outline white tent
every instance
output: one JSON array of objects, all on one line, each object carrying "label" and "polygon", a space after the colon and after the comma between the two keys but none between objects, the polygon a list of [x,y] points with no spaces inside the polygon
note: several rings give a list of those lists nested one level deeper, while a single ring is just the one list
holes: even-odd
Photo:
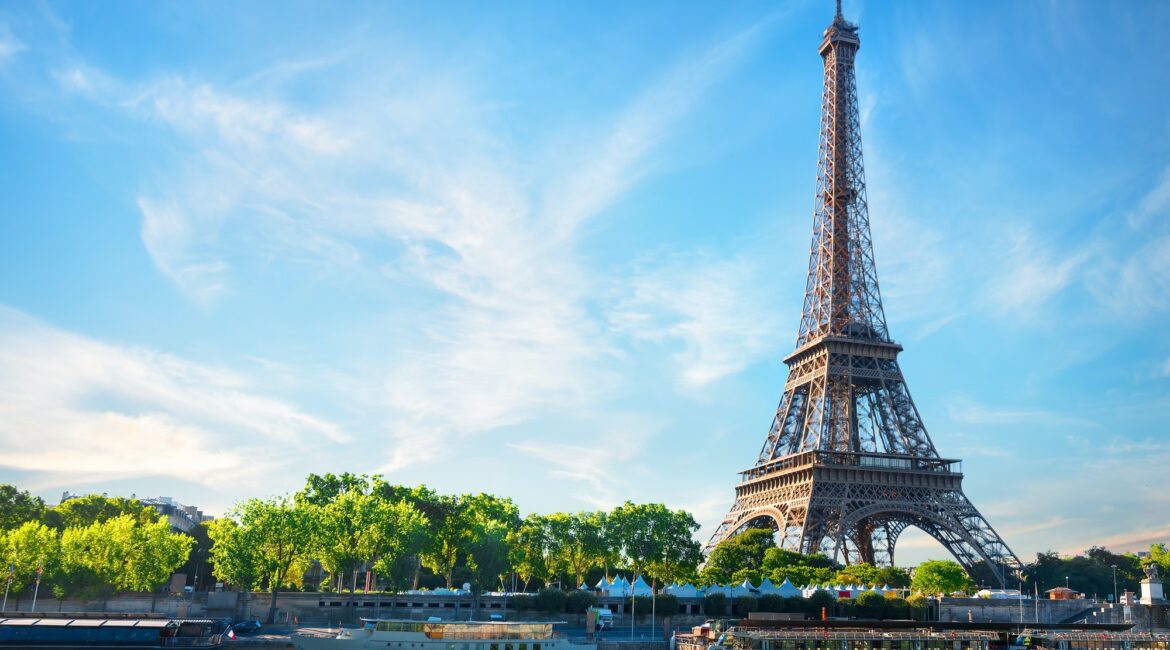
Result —
[{"label": "white tent", "polygon": [[582,582],[580,586],[579,585],[578,590],[585,591],[590,591],[590,589],[585,582]]},{"label": "white tent", "polygon": [[777,594],[777,588],[771,581],[769,578],[765,577],[757,588],[760,595],[773,594]]},{"label": "white tent", "polygon": [[735,598],[742,596],[752,596],[756,595],[756,589],[749,580],[745,579],[742,583],[733,587],[730,587],[730,597]]},{"label": "white tent", "polygon": [[802,590],[795,587],[786,577],[779,587],[776,588],[776,593],[784,597],[794,597],[802,595]]},{"label": "white tent", "polygon": [[665,592],[680,598],[691,598],[698,597],[702,595],[700,591],[688,582],[686,584],[679,586],[673,586],[667,589]]},{"label": "white tent", "polygon": [[595,590],[602,591],[606,591],[610,588],[610,584],[603,575],[599,581],[594,587]]},{"label": "white tent", "polygon": [[653,594],[653,589],[645,582],[641,576],[638,576],[632,586],[633,594],[636,596],[649,596]]}]

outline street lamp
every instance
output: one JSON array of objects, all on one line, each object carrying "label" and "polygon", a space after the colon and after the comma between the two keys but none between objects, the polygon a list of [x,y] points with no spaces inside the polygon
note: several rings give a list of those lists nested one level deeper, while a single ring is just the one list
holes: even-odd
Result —
[{"label": "street lamp", "polygon": [[1119,600],[1119,596],[1117,586],[1117,576],[1116,572],[1117,568],[1117,565],[1110,565],[1113,573],[1113,583],[1114,589],[1112,602],[1116,604]]}]

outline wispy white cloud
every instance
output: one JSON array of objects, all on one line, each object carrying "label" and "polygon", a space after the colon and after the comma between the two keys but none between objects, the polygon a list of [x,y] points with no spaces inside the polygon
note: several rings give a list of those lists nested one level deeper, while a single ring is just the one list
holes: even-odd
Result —
[{"label": "wispy white cloud", "polygon": [[1003,314],[1016,318],[1030,318],[1042,313],[1046,303],[1076,280],[1084,264],[1091,256],[1091,251],[1087,249],[1076,250],[1059,255],[1053,253],[1050,246],[1027,227],[1018,227],[1006,233],[1007,243],[998,259],[992,261],[988,266],[998,271],[992,273],[984,289],[988,305]]},{"label": "wispy white cloud", "polygon": [[1016,425],[1034,423],[1091,428],[1099,428],[1101,425],[1093,419],[1075,416],[1065,412],[1037,409],[999,408],[982,405],[967,399],[952,399],[948,409],[949,415],[953,421],[965,424],[990,425]]},{"label": "wispy white cloud", "polygon": [[644,415],[624,413],[617,413],[596,424],[595,432],[587,437],[585,442],[550,442],[546,440],[531,440],[509,443],[511,449],[538,459],[547,467],[547,474],[552,478],[566,480],[584,485],[587,489],[574,492],[577,498],[592,508],[607,510],[627,500],[632,482],[642,472],[631,472],[628,477],[615,472],[612,468],[625,466],[628,462],[644,455],[647,444],[661,429],[661,424]]},{"label": "wispy white cloud", "polygon": [[0,67],[20,53],[27,49],[26,45],[16,38],[12,33],[8,24],[4,22],[0,22]]},{"label": "wispy white cloud", "polygon": [[697,388],[740,371],[783,342],[776,336],[778,323],[785,322],[778,314],[763,264],[744,257],[721,259],[699,252],[686,255],[652,256],[643,262],[628,283],[628,292],[607,316],[614,328],[639,340],[681,345],[681,349],[672,355],[682,384],[690,388]]},{"label": "wispy white cloud", "polygon": [[227,370],[203,365],[143,348],[111,345],[55,328],[10,309],[0,309],[0,445],[4,450],[0,467],[44,473],[59,473],[64,466],[80,474],[113,478],[132,476],[166,476],[198,482],[214,481],[220,471],[239,469],[256,461],[256,471],[280,463],[279,454],[267,453],[259,460],[248,453],[256,444],[303,449],[317,439],[346,441],[349,435],[334,424],[311,415],[287,403],[263,395],[248,378]]}]

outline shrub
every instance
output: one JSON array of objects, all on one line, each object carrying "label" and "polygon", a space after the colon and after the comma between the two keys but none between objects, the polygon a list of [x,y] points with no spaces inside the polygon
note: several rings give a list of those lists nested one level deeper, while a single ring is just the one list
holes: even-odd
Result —
[{"label": "shrub", "polygon": [[746,617],[751,612],[758,610],[758,599],[753,596],[744,595],[737,597],[734,608],[735,614],[742,617]]},{"label": "shrub", "polygon": [[680,613],[679,608],[679,600],[676,596],[669,594],[660,594],[657,596],[656,611],[656,615],[660,617],[665,616],[676,616]]},{"label": "shrub", "polygon": [[567,595],[563,590],[546,588],[541,590],[535,597],[535,608],[539,611],[554,614],[565,612],[566,607]]},{"label": "shrub", "polygon": [[711,616],[722,617],[726,615],[726,596],[721,593],[713,593],[705,596],[703,605],[705,614]]},{"label": "shrub", "polygon": [[884,617],[887,605],[887,601],[884,595],[875,591],[865,591],[857,596],[855,600],[856,612],[859,617],[875,619],[880,619]]},{"label": "shrub", "polygon": [[635,615],[650,615],[653,604],[651,597],[647,596],[634,596],[634,609]]},{"label": "shrub", "polygon": [[804,612],[807,606],[807,602],[805,598],[801,596],[790,597],[784,598],[784,607],[783,612],[792,613],[797,613]]},{"label": "shrub", "polygon": [[928,612],[927,599],[923,594],[914,594],[905,600],[909,610],[910,618],[917,620],[925,620]]},{"label": "shrub", "polygon": [[896,595],[890,594],[886,594],[886,601],[885,618],[890,619],[904,619],[911,618],[908,605],[906,600]]},{"label": "shrub", "polygon": [[786,611],[785,607],[786,605],[785,598],[777,594],[766,594],[760,597],[758,605],[758,611],[765,612],[770,612],[777,613]]},{"label": "shrub", "polygon": [[536,604],[536,597],[529,595],[517,595],[509,598],[509,604],[517,610],[530,611],[537,609]]},{"label": "shrub", "polygon": [[827,609],[831,612],[834,608],[835,600],[830,593],[822,589],[819,589],[806,599],[805,611],[807,615],[816,618],[820,618],[823,609]]},{"label": "shrub", "polygon": [[566,600],[566,604],[568,612],[573,613],[580,613],[585,611],[596,604],[597,600],[596,596],[590,592],[579,590],[575,590],[567,594]]}]

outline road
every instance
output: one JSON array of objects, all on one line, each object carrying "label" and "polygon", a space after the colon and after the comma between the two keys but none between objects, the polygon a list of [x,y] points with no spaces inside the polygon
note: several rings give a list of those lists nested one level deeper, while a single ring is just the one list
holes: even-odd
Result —
[{"label": "road", "polygon": [[[641,638],[647,640],[662,640],[663,630],[660,625],[653,628],[649,626],[636,626],[633,630],[634,639]],[[599,633],[600,638],[629,639],[631,634],[630,626],[623,627],[619,625],[613,629]],[[585,628],[580,626],[566,626],[556,625],[556,631],[563,633],[570,637],[585,637]]]}]

